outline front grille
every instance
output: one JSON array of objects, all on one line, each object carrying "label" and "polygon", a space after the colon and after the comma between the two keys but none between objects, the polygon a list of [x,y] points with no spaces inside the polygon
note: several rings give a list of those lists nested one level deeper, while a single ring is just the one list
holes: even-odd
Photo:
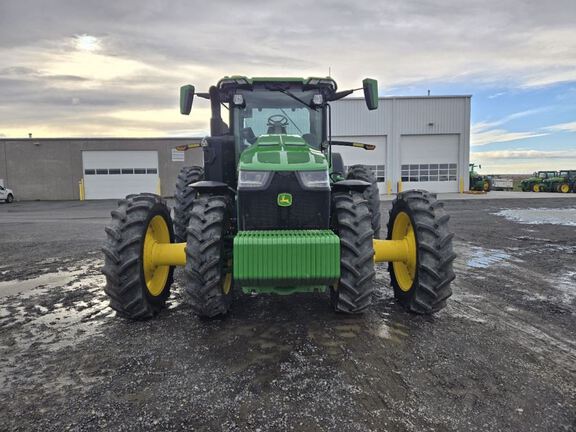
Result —
[{"label": "front grille", "polygon": [[[238,193],[239,225],[239,230],[325,229],[329,228],[330,194],[329,190],[316,191],[303,189],[297,179],[295,172],[275,172],[266,190],[245,190],[239,189]],[[279,193],[290,193],[292,197],[292,205],[288,207],[282,207],[277,204],[277,199]]]}]

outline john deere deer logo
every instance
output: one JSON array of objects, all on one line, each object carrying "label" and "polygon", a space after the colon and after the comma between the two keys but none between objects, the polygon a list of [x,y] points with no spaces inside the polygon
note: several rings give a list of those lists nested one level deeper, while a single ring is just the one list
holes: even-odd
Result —
[{"label": "john deere deer logo", "polygon": [[292,205],[292,195],[289,193],[279,193],[277,199],[277,204],[282,207],[287,207]]}]

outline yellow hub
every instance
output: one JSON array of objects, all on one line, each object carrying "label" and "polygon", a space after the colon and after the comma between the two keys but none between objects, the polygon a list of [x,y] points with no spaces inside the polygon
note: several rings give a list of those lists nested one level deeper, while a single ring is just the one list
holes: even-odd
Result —
[{"label": "yellow hub", "polygon": [[401,290],[406,292],[410,290],[415,279],[417,263],[417,251],[415,231],[407,213],[401,211],[395,218],[392,230],[392,240],[374,240],[375,262],[392,262],[395,276]]},{"label": "yellow hub", "polygon": [[170,239],[169,230],[165,220],[162,216],[157,215],[152,218],[147,228],[144,240],[142,265],[146,285],[149,293],[153,296],[159,296],[164,290],[169,274],[169,265],[156,258],[163,255],[160,251],[162,247],[170,245]]},{"label": "yellow hub", "polygon": [[570,188],[568,184],[565,183],[560,186],[560,192],[564,193],[568,193],[570,190]]},{"label": "yellow hub", "polygon": [[483,190],[486,192],[488,192],[490,188],[490,185],[488,181],[484,181],[483,186]]},{"label": "yellow hub", "polygon": [[539,184],[534,184],[533,187],[533,192],[540,192],[540,188]]}]

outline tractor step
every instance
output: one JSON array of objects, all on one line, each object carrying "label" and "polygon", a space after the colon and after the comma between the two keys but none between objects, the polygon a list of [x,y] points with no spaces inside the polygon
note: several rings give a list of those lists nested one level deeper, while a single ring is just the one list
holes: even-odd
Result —
[{"label": "tractor step", "polygon": [[235,283],[252,291],[259,287],[266,288],[270,292],[270,287],[287,287],[323,285],[331,285],[336,283],[340,276],[340,238],[330,230],[263,230],[261,231],[241,231],[235,236],[233,249],[234,263],[233,273]]}]

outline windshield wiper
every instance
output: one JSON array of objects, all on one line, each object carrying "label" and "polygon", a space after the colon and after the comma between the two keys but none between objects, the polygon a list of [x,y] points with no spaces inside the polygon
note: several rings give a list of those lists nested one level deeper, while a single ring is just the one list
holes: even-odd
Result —
[{"label": "windshield wiper", "polygon": [[284,89],[278,88],[272,88],[268,90],[274,91],[278,91],[286,95],[299,102],[306,107],[315,110],[313,111],[317,111],[317,108],[308,104],[304,101],[289,91]]}]

